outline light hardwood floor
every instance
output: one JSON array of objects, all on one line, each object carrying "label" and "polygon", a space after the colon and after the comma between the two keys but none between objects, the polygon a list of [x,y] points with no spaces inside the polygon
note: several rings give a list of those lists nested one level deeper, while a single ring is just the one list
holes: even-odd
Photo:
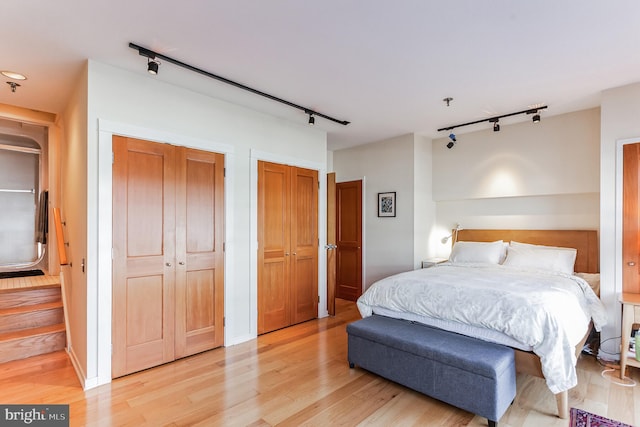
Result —
[{"label": "light hardwood floor", "polygon": [[34,276],[0,279],[0,292],[18,289],[34,288],[54,286],[59,286],[60,282],[59,276],[41,275],[43,276]]},{"label": "light hardwood floor", "polygon": [[[65,353],[58,353],[0,365],[0,403],[70,404],[71,426],[185,426],[189,425],[210,426],[222,425],[237,426],[326,426],[330,425],[363,426],[486,426],[486,420],[429,398],[357,368],[349,369],[347,361],[347,342],[345,324],[360,318],[354,303],[337,300],[337,316],[308,322],[262,336],[253,341],[196,355],[182,360],[115,380],[110,384],[83,392]],[[601,376],[602,367],[592,356],[582,356],[579,362],[579,385],[570,392],[570,405],[631,424],[640,422],[640,387],[629,388],[615,385]],[[518,397],[500,422],[500,426],[568,426],[568,421],[555,418],[556,402],[541,379],[520,375],[517,379]],[[630,371],[636,381],[640,381],[639,369]]]}]

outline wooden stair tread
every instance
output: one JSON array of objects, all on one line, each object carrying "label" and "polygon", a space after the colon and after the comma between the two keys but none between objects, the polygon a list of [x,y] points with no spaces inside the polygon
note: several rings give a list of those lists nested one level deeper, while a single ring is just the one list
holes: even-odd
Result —
[{"label": "wooden stair tread", "polygon": [[0,342],[7,342],[35,336],[51,334],[65,331],[65,326],[63,322],[59,324],[51,325],[34,328],[26,329],[4,333],[0,334]]},{"label": "wooden stair tread", "polygon": [[[54,281],[47,283],[21,286],[17,285],[10,286],[8,285],[0,286],[0,294],[7,293],[22,291],[37,290],[55,288],[60,288],[61,286],[59,281]],[[5,280],[5,281],[10,279],[0,279],[0,281]]]},{"label": "wooden stair tread", "polygon": [[62,308],[62,299],[57,301],[37,304],[18,306],[8,308],[0,309],[0,317],[2,316],[9,315],[48,310]]}]

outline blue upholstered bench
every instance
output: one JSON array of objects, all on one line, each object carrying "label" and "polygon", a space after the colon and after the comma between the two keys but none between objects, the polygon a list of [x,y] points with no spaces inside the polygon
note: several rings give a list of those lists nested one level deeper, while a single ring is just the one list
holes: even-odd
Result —
[{"label": "blue upholstered bench", "polygon": [[374,315],[347,325],[348,341],[348,360],[351,367],[358,366],[393,381],[464,410],[487,418],[489,426],[495,426],[515,398],[516,391],[514,350],[508,347],[475,339],[408,321]]}]

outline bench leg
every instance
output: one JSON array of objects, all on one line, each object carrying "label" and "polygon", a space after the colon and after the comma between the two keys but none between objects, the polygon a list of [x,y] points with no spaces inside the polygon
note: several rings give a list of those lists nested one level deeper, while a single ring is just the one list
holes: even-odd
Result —
[{"label": "bench leg", "polygon": [[352,362],[349,362],[349,366],[352,370],[355,366],[356,365]]},{"label": "bench leg", "polygon": [[498,422],[497,421],[489,420],[488,421],[488,427],[496,427],[498,426]]}]

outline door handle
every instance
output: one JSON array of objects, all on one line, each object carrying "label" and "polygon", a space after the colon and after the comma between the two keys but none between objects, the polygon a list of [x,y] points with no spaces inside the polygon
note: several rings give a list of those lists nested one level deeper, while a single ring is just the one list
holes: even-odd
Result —
[{"label": "door handle", "polygon": [[185,262],[184,261],[180,261],[179,264],[180,265],[185,265]]},{"label": "door handle", "polygon": [[285,256],[289,256],[289,253],[287,252],[285,252]]},{"label": "door handle", "polygon": [[168,261],[165,265],[168,267],[171,267],[173,265],[169,262]]},{"label": "door handle", "polygon": [[635,262],[631,261],[626,263],[628,264],[626,265],[631,266],[635,266],[636,264]]}]

